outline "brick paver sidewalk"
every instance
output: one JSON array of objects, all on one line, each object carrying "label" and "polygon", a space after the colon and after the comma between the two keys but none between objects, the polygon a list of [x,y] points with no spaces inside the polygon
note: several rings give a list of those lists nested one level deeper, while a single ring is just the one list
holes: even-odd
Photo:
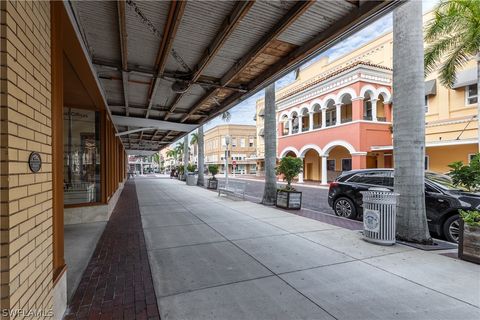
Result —
[{"label": "brick paver sidewalk", "polygon": [[113,213],[98,243],[95,251],[83,275],[80,283],[70,303],[64,319],[147,319],[151,320],[160,318],[157,305],[147,253],[134,182],[128,181],[125,186]]}]

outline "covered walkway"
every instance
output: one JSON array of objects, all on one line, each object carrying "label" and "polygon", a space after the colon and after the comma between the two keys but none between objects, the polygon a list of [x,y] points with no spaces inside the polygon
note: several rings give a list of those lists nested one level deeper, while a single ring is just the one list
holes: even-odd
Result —
[{"label": "covered walkway", "polygon": [[[363,242],[358,232],[298,216],[250,202],[220,198],[213,192],[197,187],[190,187],[176,180],[157,178],[136,178],[135,182],[147,253],[161,319],[474,319],[480,317],[480,278],[477,265],[400,245],[382,247]],[[109,224],[115,223],[120,239],[123,231],[128,240],[135,228],[135,222],[116,225],[115,214]],[[135,215],[134,200],[128,197],[128,204],[121,200],[119,204],[127,215]],[[104,249],[119,252],[130,249],[123,241],[116,241],[117,247],[111,246]],[[125,252],[129,259],[143,256],[141,248],[139,252]],[[117,268],[112,268],[106,282],[115,280]],[[135,300],[141,300],[146,291],[135,295]],[[149,271],[148,266],[142,266],[143,272]],[[129,192],[128,184],[123,193]],[[109,297],[115,299],[116,292]]]}]

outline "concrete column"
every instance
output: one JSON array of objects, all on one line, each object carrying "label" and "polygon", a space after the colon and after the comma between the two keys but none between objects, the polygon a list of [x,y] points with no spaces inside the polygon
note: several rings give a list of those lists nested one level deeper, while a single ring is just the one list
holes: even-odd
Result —
[{"label": "concrete column", "polygon": [[359,98],[352,99],[352,121],[363,120],[364,110],[364,98],[362,97],[357,97]]},{"label": "concrete column", "polygon": [[328,155],[325,155],[320,158],[322,158],[321,169],[321,184],[325,185],[328,183],[327,176],[328,175],[327,168],[327,163]]},{"label": "concrete column", "polygon": [[384,103],[384,107],[385,117],[387,122],[391,122],[392,120],[392,103],[390,102],[388,103]]},{"label": "concrete column", "polygon": [[322,118],[321,120],[322,122],[321,127],[324,128],[326,127],[326,108],[322,108],[321,110],[322,114]]},{"label": "concrete column", "polygon": [[[298,176],[298,183],[304,183],[304,169],[302,165],[302,170]],[[304,157],[299,157],[302,161],[303,165],[304,163]]]},{"label": "concrete column", "polygon": [[371,99],[370,102],[371,100],[372,108],[372,121],[377,121],[377,103],[378,99]]},{"label": "concrete column", "polygon": [[140,175],[143,175],[143,171],[144,167],[143,164],[143,160],[140,164],[141,166],[141,170]]},{"label": "concrete column", "polygon": [[352,154],[352,168],[353,170],[358,169],[365,169],[367,165],[366,160],[366,153],[362,152],[361,152],[357,154]]},{"label": "concrete column", "polygon": [[313,119],[314,113],[315,112],[311,111],[309,113],[309,131],[312,131],[313,129]]},{"label": "concrete column", "polygon": [[288,135],[291,135],[292,134],[293,120],[292,118],[288,118],[288,122],[289,126],[288,131]]},{"label": "concrete column", "polygon": [[299,121],[299,133],[303,132],[302,131],[303,125],[303,115],[299,115],[298,117]]},{"label": "concrete column", "polygon": [[341,123],[341,109],[342,103],[337,103],[339,104],[335,104],[336,108],[336,125],[342,124]]}]

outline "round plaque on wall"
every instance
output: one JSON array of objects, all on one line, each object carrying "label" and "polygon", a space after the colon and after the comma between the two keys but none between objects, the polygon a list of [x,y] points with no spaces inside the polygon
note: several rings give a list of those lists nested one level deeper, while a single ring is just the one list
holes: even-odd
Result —
[{"label": "round plaque on wall", "polygon": [[29,157],[29,159],[28,161],[30,170],[35,173],[41,170],[42,162],[40,154],[36,152],[32,152]]}]

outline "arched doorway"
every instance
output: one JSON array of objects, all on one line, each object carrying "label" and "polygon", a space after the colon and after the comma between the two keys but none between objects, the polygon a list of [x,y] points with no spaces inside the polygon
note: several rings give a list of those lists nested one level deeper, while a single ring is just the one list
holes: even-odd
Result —
[{"label": "arched doorway", "polygon": [[320,155],[316,150],[312,149],[309,149],[305,152],[304,157],[304,179],[310,181],[321,181],[321,159]]},{"label": "arched doorway", "polygon": [[327,168],[327,180],[330,181],[334,180],[337,177],[343,172],[352,170],[352,156],[349,150],[344,146],[339,145],[335,145],[330,148],[326,152],[328,155],[326,162]]},{"label": "arched doorway", "polygon": [[287,115],[283,115],[280,120],[281,130],[282,137],[283,136],[285,136],[289,134],[289,124],[288,117]]}]

